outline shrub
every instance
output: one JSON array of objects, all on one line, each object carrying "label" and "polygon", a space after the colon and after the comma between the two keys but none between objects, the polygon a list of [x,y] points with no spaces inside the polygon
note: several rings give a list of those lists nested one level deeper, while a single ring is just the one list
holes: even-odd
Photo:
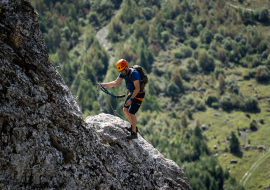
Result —
[{"label": "shrub", "polygon": [[255,131],[257,130],[257,122],[254,120],[252,120],[249,125],[250,125],[250,130]]},{"label": "shrub", "polygon": [[253,56],[251,55],[247,55],[239,61],[242,66],[247,67],[250,65],[252,66],[253,60]]},{"label": "shrub", "polygon": [[148,7],[144,7],[146,8],[143,8],[143,14],[147,20],[150,20],[153,16],[152,9]]},{"label": "shrub", "polygon": [[198,47],[198,43],[194,40],[190,40],[189,43],[190,47],[194,49],[196,49]]},{"label": "shrub", "polygon": [[245,98],[244,96],[243,109],[247,111],[251,111],[258,110],[259,108],[258,100],[254,97],[248,96],[246,96]]},{"label": "shrub", "polygon": [[205,26],[207,22],[207,20],[205,19],[200,19],[199,22],[200,25],[201,23],[202,27],[206,27]]},{"label": "shrub", "polygon": [[212,107],[216,109],[219,107],[219,103],[218,102],[214,102],[211,104],[211,108]]},{"label": "shrub", "polygon": [[209,55],[206,51],[207,50],[201,50],[199,53],[199,58],[198,56],[199,62],[199,64],[202,69],[207,72],[210,72],[214,70],[215,66],[213,57]]},{"label": "shrub", "polygon": [[200,24],[197,26],[197,30],[199,31],[202,31],[204,27]]},{"label": "shrub", "polygon": [[195,106],[197,109],[202,111],[206,109],[206,107],[204,101],[200,99],[197,99],[195,102]]},{"label": "shrub", "polygon": [[231,50],[233,51],[230,51],[229,56],[229,60],[232,62],[236,62],[237,64],[242,57],[240,53],[236,50]]},{"label": "shrub", "polygon": [[257,48],[258,52],[261,53],[262,53],[267,49],[269,45],[267,41],[265,40],[263,40],[263,42],[262,40]]},{"label": "shrub", "polygon": [[225,110],[229,110],[233,108],[233,104],[232,104],[230,96],[224,95],[223,95],[220,100],[220,103],[221,107]]},{"label": "shrub", "polygon": [[210,45],[210,49],[213,50],[215,50],[216,52],[217,48],[217,41],[215,40],[213,40]]},{"label": "shrub", "polygon": [[184,80],[189,81],[190,79],[190,74],[187,68],[183,67],[182,66],[179,70],[179,71],[181,75]]},{"label": "shrub", "polygon": [[269,19],[269,12],[267,8],[264,8],[260,9],[256,9],[254,12],[254,16],[255,20],[260,21],[268,21]]},{"label": "shrub", "polygon": [[249,112],[245,112],[245,117],[250,118],[251,117]]},{"label": "shrub", "polygon": [[239,92],[239,88],[240,88],[237,82],[236,76],[234,75],[229,75],[231,76],[227,77],[225,81],[226,83],[227,88],[229,92],[238,94]]},{"label": "shrub", "polygon": [[118,37],[119,35],[117,34],[121,34],[122,30],[122,23],[119,18],[115,17],[114,20],[113,18],[109,25],[109,30],[107,36],[107,38],[113,42],[115,42],[119,40]]},{"label": "shrub", "polygon": [[193,73],[195,73],[199,70],[199,66],[197,62],[194,58],[189,58],[186,62],[186,64],[185,64],[189,71]]},{"label": "shrub", "polygon": [[67,40],[68,41],[71,36],[71,32],[68,26],[65,26],[65,27],[61,29],[61,32]]},{"label": "shrub", "polygon": [[200,33],[199,32],[197,28],[196,24],[193,20],[189,29],[189,34],[192,36],[196,36]]},{"label": "shrub", "polygon": [[123,22],[128,24],[129,22],[130,24],[134,22],[135,18],[135,12],[137,5],[136,6],[135,2],[131,1],[124,1],[122,4],[123,6],[121,10],[120,17]]},{"label": "shrub", "polygon": [[215,34],[214,39],[219,42],[222,42],[223,38],[224,39],[223,35],[220,34],[220,33],[216,33],[218,34]]},{"label": "shrub", "polygon": [[175,58],[184,58],[191,57],[193,52],[193,51],[190,47],[184,46],[177,50],[174,50],[173,53]]},{"label": "shrub", "polygon": [[193,50],[189,47],[185,46],[181,48],[180,47],[180,51],[184,53],[185,57],[185,58],[190,57],[192,56]]},{"label": "shrub", "polygon": [[[196,59],[198,59],[199,55],[199,52],[202,50],[196,49],[193,54],[193,57]],[[269,60],[270,60],[270,59],[269,58]]]},{"label": "shrub", "polygon": [[208,49],[208,54],[213,57],[217,56],[216,55],[216,51],[211,49],[209,51]]},{"label": "shrub", "polygon": [[261,81],[268,80],[270,76],[270,73],[267,67],[263,65],[262,65],[257,68],[257,72],[255,76],[255,77],[257,81]]},{"label": "shrub", "polygon": [[246,70],[245,70],[242,75],[243,79],[247,80],[250,79],[250,72]]},{"label": "shrub", "polygon": [[98,16],[96,12],[91,12],[87,15],[87,19],[89,20],[89,23],[95,23],[93,24],[98,25],[99,21],[98,20]]},{"label": "shrub", "polygon": [[213,38],[213,35],[211,31],[210,31],[206,28],[202,31],[201,38],[201,42],[203,43],[210,44]]},{"label": "shrub", "polygon": [[185,57],[184,53],[178,50],[174,50],[173,53],[174,57],[180,59]]},{"label": "shrub", "polygon": [[[142,20],[136,20],[134,24],[134,35],[137,40],[141,39],[140,38],[144,39],[145,43],[147,40],[147,36],[148,38],[147,34],[149,30],[149,25],[146,21]],[[159,33],[161,34],[162,31],[160,31],[160,28],[161,27],[157,26],[158,31],[156,32]],[[157,34],[157,36],[160,40],[161,36],[159,36],[159,34]]]},{"label": "shrub", "polygon": [[188,95],[187,97],[186,95],[186,103],[190,105],[194,105],[194,97],[192,95]]},{"label": "shrub", "polygon": [[225,49],[221,48],[218,48],[216,55],[216,59],[220,60],[221,62],[225,62],[226,60],[226,53]]},{"label": "shrub", "polygon": [[79,18],[78,22],[81,26],[85,26],[85,22],[83,18]]},{"label": "shrub", "polygon": [[[240,44],[245,46],[246,44],[246,40],[245,39],[241,39],[239,43],[240,43]],[[247,48],[246,47],[246,49],[247,49]]]},{"label": "shrub", "polygon": [[166,31],[162,32],[162,38],[164,43],[168,42],[170,38],[170,32]]},{"label": "shrub", "polygon": [[230,37],[226,38],[222,41],[223,47],[225,50],[231,51],[232,49],[232,42],[230,38],[228,38]]},{"label": "shrub", "polygon": [[234,39],[236,42],[240,42],[241,40],[245,40],[243,35],[244,34],[240,33],[236,35]]},{"label": "shrub", "polygon": [[218,100],[218,97],[214,94],[209,94],[206,98],[205,103],[209,106],[210,106],[214,103],[216,102],[217,104]]},{"label": "shrub", "polygon": [[185,21],[190,23],[191,21],[192,23],[193,18],[192,13],[190,11],[186,11],[185,20]]}]

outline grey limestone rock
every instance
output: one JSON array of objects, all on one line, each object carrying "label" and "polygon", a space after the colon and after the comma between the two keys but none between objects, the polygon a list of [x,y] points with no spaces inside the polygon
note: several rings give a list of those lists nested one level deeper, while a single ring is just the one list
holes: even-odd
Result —
[{"label": "grey limestone rock", "polygon": [[88,118],[84,122],[80,109],[60,75],[51,64],[39,26],[39,17],[29,0],[1,0],[0,5],[0,130],[0,189],[138,189],[191,189],[183,171],[172,161],[166,159],[140,136],[137,140],[127,141],[124,137],[128,134],[123,128],[129,124],[124,121],[111,115],[102,114]]},{"label": "grey limestone rock", "polygon": [[220,117],[223,116],[219,113],[214,113],[214,116]]}]

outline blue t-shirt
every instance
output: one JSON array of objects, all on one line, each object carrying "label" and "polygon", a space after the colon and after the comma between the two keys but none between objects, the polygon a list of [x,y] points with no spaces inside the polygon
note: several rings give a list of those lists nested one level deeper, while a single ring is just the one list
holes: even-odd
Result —
[{"label": "blue t-shirt", "polygon": [[[126,88],[131,91],[135,90],[135,87],[132,81],[130,81],[128,77],[129,73],[124,75],[124,77],[120,72],[119,76],[120,78],[124,78],[126,82]],[[139,80],[140,86],[142,83],[142,81],[141,76],[139,72],[136,70],[134,68],[131,74],[131,79],[134,81]],[[131,72],[131,68],[129,68],[129,72]]]}]

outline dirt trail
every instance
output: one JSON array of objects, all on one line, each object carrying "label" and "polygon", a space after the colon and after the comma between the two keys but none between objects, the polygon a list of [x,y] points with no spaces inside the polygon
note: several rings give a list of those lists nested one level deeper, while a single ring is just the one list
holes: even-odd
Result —
[{"label": "dirt trail", "polygon": [[230,4],[231,3],[226,3],[230,5],[229,6],[236,8],[239,8],[244,9],[250,11],[255,11],[252,9],[250,9],[238,6]]},{"label": "dirt trail", "polygon": [[98,39],[100,44],[104,47],[109,54],[110,55],[109,64],[111,64],[112,63],[114,58],[113,53],[113,52],[109,50],[109,47],[110,43],[106,38],[107,35],[109,30],[109,26],[108,25],[99,30],[96,34],[96,38]]}]

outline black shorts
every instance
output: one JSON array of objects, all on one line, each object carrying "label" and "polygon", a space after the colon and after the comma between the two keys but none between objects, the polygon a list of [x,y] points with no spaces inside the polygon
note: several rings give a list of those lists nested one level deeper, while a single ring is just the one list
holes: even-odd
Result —
[{"label": "black shorts", "polygon": [[126,108],[128,108],[128,112],[132,114],[134,114],[138,111],[140,107],[142,102],[145,95],[145,92],[139,92],[135,98],[133,100],[129,106],[125,106],[125,103],[130,99],[131,95],[129,95],[126,99],[123,107]]}]

